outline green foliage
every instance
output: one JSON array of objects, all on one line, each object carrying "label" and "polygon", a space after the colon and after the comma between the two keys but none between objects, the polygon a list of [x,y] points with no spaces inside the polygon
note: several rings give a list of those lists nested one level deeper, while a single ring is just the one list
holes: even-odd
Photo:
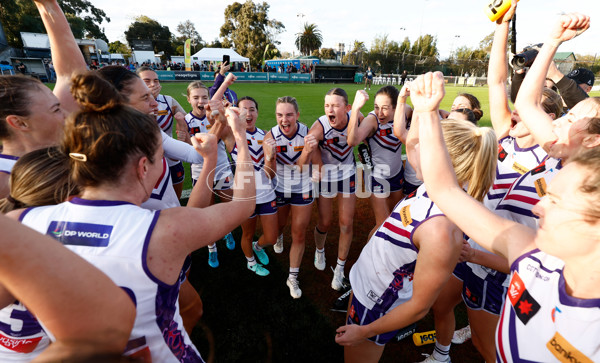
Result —
[{"label": "green foliage", "polygon": [[109,44],[109,49],[110,53],[118,53],[123,54],[123,56],[127,58],[131,56],[131,51],[128,45],[123,43],[119,41],[115,41],[110,43]]},{"label": "green foliage", "polygon": [[225,22],[220,30],[220,35],[223,39],[222,43],[224,47],[234,47],[237,52],[243,56],[250,58],[251,65],[255,66],[261,62],[267,44],[277,45],[280,43],[274,39],[274,36],[282,31],[286,27],[280,22],[268,17],[269,4],[265,2],[255,4],[251,0],[247,0],[243,4],[236,2],[228,6],[225,10]]},{"label": "green foliage", "polygon": [[321,48],[319,54],[320,58],[325,59],[336,59],[336,53],[334,49],[330,48]]},{"label": "green foliage", "polygon": [[166,57],[175,54],[171,42],[171,33],[168,26],[162,26],[159,22],[144,15],[142,15],[137,17],[125,32],[126,39],[130,44],[132,40],[151,40],[156,54],[163,51]]},{"label": "green foliage", "polygon": [[295,44],[298,50],[304,55],[309,55],[315,50],[320,48],[323,40],[321,32],[314,23],[312,24],[305,23],[304,28],[302,32],[297,34],[296,37]]},{"label": "green foliage", "polygon": [[[177,48],[177,52],[179,55],[183,55],[183,49],[184,43],[187,39],[191,39],[191,54],[193,54],[205,47],[205,43],[193,24],[190,20],[186,20],[183,22],[179,23],[176,29],[181,36],[174,39],[174,43],[178,43],[172,45]],[[181,46],[181,52],[179,52],[179,46]]]},{"label": "green foliage", "polygon": [[[27,32],[46,33],[38,11],[33,1],[29,0],[2,0],[0,3],[0,23],[3,25],[9,45],[16,48],[22,48],[23,44],[20,36],[20,32]],[[100,28],[100,24],[104,21],[111,22],[104,11],[95,7],[90,1],[84,0],[57,0],[63,10],[74,34],[75,38],[91,38],[102,39],[108,41],[103,29]]]}]

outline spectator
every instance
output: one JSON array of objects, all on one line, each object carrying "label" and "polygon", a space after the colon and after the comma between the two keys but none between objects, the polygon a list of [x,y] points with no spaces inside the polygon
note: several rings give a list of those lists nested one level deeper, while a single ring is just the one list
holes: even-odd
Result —
[{"label": "spectator", "polygon": [[[227,62],[223,62],[220,67],[218,72],[215,72],[215,80],[213,85],[209,89],[209,95],[211,99],[223,83],[225,79],[225,74],[230,70],[230,66]],[[237,104],[237,94],[233,91],[227,88],[224,94],[224,98],[235,107]]]},{"label": "spectator", "polygon": [[25,64],[20,61],[17,60],[17,70],[23,75],[27,73],[27,68]]}]

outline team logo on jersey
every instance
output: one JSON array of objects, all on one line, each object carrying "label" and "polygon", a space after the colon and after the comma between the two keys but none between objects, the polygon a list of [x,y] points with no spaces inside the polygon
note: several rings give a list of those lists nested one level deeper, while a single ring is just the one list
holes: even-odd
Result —
[{"label": "team logo on jersey", "polygon": [[[258,145],[262,145],[263,144],[263,140],[259,140],[257,141]],[[254,138],[253,139],[254,141]]]},{"label": "team logo on jersey", "polygon": [[407,205],[402,208],[400,212],[401,219],[404,227],[411,224],[412,222],[412,220],[410,212],[410,205]]},{"label": "team logo on jersey", "polygon": [[113,227],[113,226],[88,223],[83,223],[63,221],[52,221],[48,227],[46,234],[52,237],[65,245],[72,245],[94,247],[104,247],[108,246]]},{"label": "team logo on jersey", "polygon": [[561,362],[566,363],[592,363],[593,361],[581,352],[570,343],[557,331],[551,339],[546,345],[547,349]]},{"label": "team logo on jersey", "polygon": [[512,169],[516,171],[520,174],[522,175],[526,173],[528,170],[527,168],[521,165],[516,162],[514,162],[512,168]]},{"label": "team logo on jersey", "polygon": [[325,140],[325,143],[329,145],[330,144],[339,143],[340,140],[339,137],[333,137],[335,138]]},{"label": "team logo on jersey", "polygon": [[191,127],[190,129],[189,127],[189,132],[191,136],[195,135],[196,133],[200,133],[201,131],[200,132],[200,127]]},{"label": "team logo on jersey", "polygon": [[158,116],[164,116],[168,114],[168,110],[159,110],[157,113]]},{"label": "team logo on jersey", "polygon": [[0,346],[17,353],[32,353],[39,343],[43,337],[27,338],[17,338],[6,336],[0,332]]},{"label": "team logo on jersey", "polygon": [[287,151],[287,146],[277,146],[276,149],[277,152],[280,153],[286,153]]},{"label": "team logo on jersey", "polygon": [[540,310],[540,304],[530,295],[518,273],[514,272],[509,286],[508,295],[510,301],[514,311],[518,318],[525,324]]},{"label": "team logo on jersey", "polygon": [[393,129],[390,128],[386,129],[380,130],[379,135],[383,137],[388,135],[392,134],[392,130]]},{"label": "team logo on jersey", "polygon": [[504,161],[508,155],[508,154],[504,149],[500,143],[498,146],[498,160],[500,161]]},{"label": "team logo on jersey", "polygon": [[553,323],[555,323],[556,313],[559,312],[557,313],[562,313],[562,311],[557,307],[556,307],[552,309],[551,316]]},{"label": "team logo on jersey", "polygon": [[538,178],[534,183],[535,188],[537,193],[539,197],[542,197],[546,195],[546,183],[544,178]]},{"label": "team logo on jersey", "polygon": [[294,148],[294,152],[299,152],[303,150],[304,146],[295,146]]},{"label": "team logo on jersey", "polygon": [[547,169],[546,168],[545,162],[542,163],[533,169],[531,171],[531,175],[535,175],[543,172]]},{"label": "team logo on jersey", "polygon": [[406,199],[410,199],[416,196],[417,192],[417,189],[416,189],[413,191],[404,198]]}]

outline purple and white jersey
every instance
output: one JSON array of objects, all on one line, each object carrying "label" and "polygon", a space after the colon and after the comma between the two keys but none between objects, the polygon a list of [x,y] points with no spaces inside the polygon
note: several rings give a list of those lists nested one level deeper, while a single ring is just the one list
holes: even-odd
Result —
[{"label": "purple and white jersey", "polygon": [[157,122],[159,126],[167,135],[172,136],[172,128],[173,126],[174,114],[172,110],[173,98],[170,96],[159,94],[156,100],[158,104]]},{"label": "purple and white jersey", "polygon": [[[268,178],[264,170],[264,154],[262,146],[265,134],[263,130],[256,128],[254,132],[246,131],[247,142],[254,168],[254,172],[256,189],[256,204],[261,204],[270,202],[275,199],[275,194],[272,185],[271,179]],[[237,162],[237,143],[231,152],[232,159]]]},{"label": "purple and white jersey", "polygon": [[501,363],[512,362],[600,362],[600,299],[579,299],[569,295],[566,291],[565,279],[563,274],[564,261],[536,249],[521,256],[512,264],[510,285],[496,331],[496,349],[497,361]]},{"label": "purple and white jersey", "polygon": [[304,138],[308,132],[308,128],[304,123],[297,122],[298,124],[296,133],[293,137],[289,138],[282,133],[278,125],[274,126],[271,130],[271,134],[276,143],[276,150],[277,182],[275,190],[282,193],[300,193],[305,194],[310,192],[312,188],[311,171],[308,165],[301,166],[295,164],[300,157],[304,146]]},{"label": "purple and white jersey", "polygon": [[363,249],[357,261],[353,266],[349,275],[354,295],[363,305],[369,309],[382,312],[386,312],[407,301],[412,297],[412,281],[417,259],[418,251],[412,240],[415,231],[420,225],[431,218],[443,215],[439,208],[428,198],[424,184],[396,205],[392,213],[378,229]]},{"label": "purple and white jersey", "polygon": [[507,136],[499,141],[498,154],[498,159],[496,169],[496,175],[494,183],[485,197],[483,203],[488,209],[493,211],[497,205],[504,196],[513,182],[522,175],[542,162],[547,155],[545,151],[538,145],[528,148],[520,148],[513,137]]},{"label": "purple and white jersey", "polygon": [[[217,163],[214,176],[214,181],[216,182],[226,178],[233,176],[231,168],[227,154],[226,147],[223,141],[219,139],[217,146],[218,146],[217,155]],[[188,130],[191,137],[197,133],[208,133],[212,126],[206,118],[207,117],[200,118],[196,116],[191,112],[185,116],[185,120],[188,126]],[[192,179],[197,180],[201,172],[203,164],[203,159],[201,162],[193,163],[191,166]]]},{"label": "purple and white jersey", "polygon": [[1,173],[10,174],[13,167],[19,158],[15,156],[0,154],[0,171]]},{"label": "purple and white jersey", "polygon": [[402,144],[400,140],[393,135],[393,120],[385,124],[381,124],[377,116],[374,112],[368,113],[376,118],[378,127],[373,136],[367,138],[366,141],[371,151],[371,158],[373,165],[372,177],[383,179],[389,179],[399,174],[403,168],[403,164],[401,156],[401,150]]},{"label": "purple and white jersey", "polygon": [[[349,146],[347,142],[348,131],[347,126],[341,130],[336,129],[332,127],[327,116],[323,115],[317,120],[321,125],[323,129],[323,140],[319,144],[322,160],[324,165],[322,171],[322,176],[321,180],[324,182],[334,182],[344,180],[349,178],[356,173],[356,166],[354,158],[353,147]],[[349,121],[350,115],[350,111],[346,115]]]},{"label": "purple and white jersey", "polygon": [[162,160],[158,160],[154,161],[162,163],[163,170],[161,175],[154,187],[148,200],[147,199],[140,207],[151,210],[159,210],[181,206],[173,187],[172,180],[169,167],[168,168],[167,158],[163,157]]},{"label": "purple and white jersey", "polygon": [[161,281],[149,271],[146,260],[149,241],[161,211],[150,211],[126,202],[112,201],[95,201],[76,198],[71,201],[52,206],[27,209],[21,216],[22,223],[55,239],[109,276],[113,282],[127,292],[136,305],[136,319],[125,354],[137,356],[150,354],[153,362],[202,362],[200,355],[191,342],[183,326],[179,311],[178,299],[181,276],[174,285],[169,285]]},{"label": "purple and white jersey", "polygon": [[16,302],[7,306],[0,310],[0,362],[29,362],[39,355],[42,351],[48,347],[50,340],[48,336],[36,318],[19,302]]},{"label": "purple and white jersey", "polygon": [[547,160],[522,176],[513,183],[504,197],[496,207],[495,213],[503,217],[525,225],[531,228],[537,229],[538,225],[538,218],[532,213],[532,209],[546,193],[547,186],[562,167],[560,159],[548,158]]}]

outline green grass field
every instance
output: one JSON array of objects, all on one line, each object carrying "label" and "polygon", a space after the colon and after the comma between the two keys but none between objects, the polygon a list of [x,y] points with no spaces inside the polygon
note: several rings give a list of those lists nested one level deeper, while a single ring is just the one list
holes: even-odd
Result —
[{"label": "green grass field", "polygon": [[[230,88],[235,91],[239,97],[250,96],[256,99],[259,104],[259,118],[257,122],[257,127],[264,129],[270,128],[276,124],[275,117],[275,103],[277,98],[283,96],[292,96],[297,98],[300,108],[300,121],[311,126],[316,119],[324,114],[324,97],[328,90],[334,87],[341,87],[349,94],[349,102],[353,101],[356,91],[363,88],[363,85],[351,84],[305,84],[273,83],[269,84],[257,83],[237,83]],[[456,87],[449,84],[446,89],[447,94],[441,108],[449,110],[456,95],[464,92],[473,94],[480,100],[484,114],[481,121],[481,125],[490,125],[489,110],[489,102],[487,94],[487,87]],[[172,96],[187,110],[192,110],[186,99],[186,91],[187,83],[163,82],[161,93]],[[374,85],[368,93],[371,97],[367,104],[362,108],[363,114],[373,110],[373,102],[375,94],[380,86]]]}]

